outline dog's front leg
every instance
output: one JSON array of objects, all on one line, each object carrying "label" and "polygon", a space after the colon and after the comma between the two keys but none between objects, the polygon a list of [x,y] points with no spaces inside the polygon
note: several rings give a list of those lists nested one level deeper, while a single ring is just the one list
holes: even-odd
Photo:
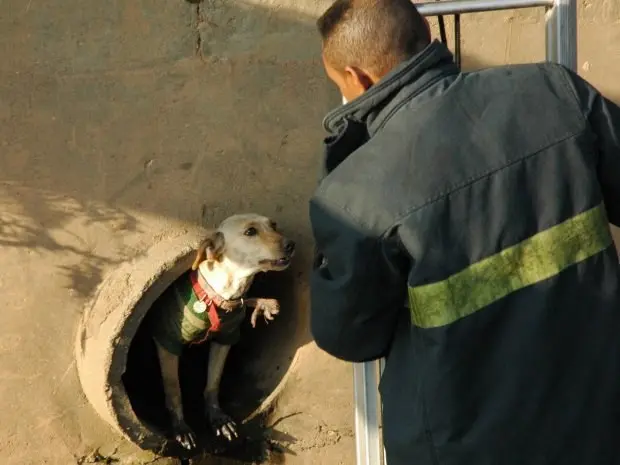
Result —
[{"label": "dog's front leg", "polygon": [[254,307],[254,311],[252,312],[250,320],[252,327],[256,327],[257,319],[262,314],[266,322],[273,320],[275,316],[280,312],[279,303],[276,299],[260,298],[255,298],[246,300],[246,304],[251,307]]},{"label": "dog's front leg", "polygon": [[184,421],[179,375],[179,357],[170,353],[156,342],[157,351],[163,383],[166,406],[172,417],[172,426],[175,439],[181,446],[188,450],[193,450],[196,446],[196,438],[194,433]]},{"label": "dog's front leg", "polygon": [[211,425],[217,436],[224,435],[230,442],[234,437],[238,437],[235,422],[226,414],[222,410],[219,403],[219,388],[225,363],[231,346],[219,344],[213,341],[210,343],[207,373],[207,382],[204,393],[207,412]]}]

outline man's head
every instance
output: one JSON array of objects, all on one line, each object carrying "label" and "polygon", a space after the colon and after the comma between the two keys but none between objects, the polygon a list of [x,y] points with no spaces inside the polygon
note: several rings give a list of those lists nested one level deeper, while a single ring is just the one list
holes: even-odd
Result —
[{"label": "man's head", "polygon": [[323,41],[322,54],[323,60],[328,76],[338,87],[343,96],[349,101],[358,97],[395,67],[423,50],[430,42],[430,32],[427,21],[422,17],[410,0],[336,0],[332,5],[318,20],[317,25]]}]

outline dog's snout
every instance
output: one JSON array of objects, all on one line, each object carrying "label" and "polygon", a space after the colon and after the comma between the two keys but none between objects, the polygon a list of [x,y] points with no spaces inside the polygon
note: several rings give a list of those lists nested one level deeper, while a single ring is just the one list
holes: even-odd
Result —
[{"label": "dog's snout", "polygon": [[293,253],[295,250],[296,245],[294,241],[289,239],[286,239],[284,242],[284,248],[285,252],[289,255],[293,254]]}]

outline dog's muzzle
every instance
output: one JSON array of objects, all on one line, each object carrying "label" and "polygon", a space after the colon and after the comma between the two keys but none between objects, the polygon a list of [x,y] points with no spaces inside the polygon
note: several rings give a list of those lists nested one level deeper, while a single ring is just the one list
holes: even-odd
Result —
[{"label": "dog's muzzle", "polygon": [[284,256],[277,259],[265,259],[260,261],[261,264],[265,265],[267,264],[273,267],[280,268],[284,268],[288,267],[295,252],[296,246],[295,241],[288,239],[283,239],[282,246]]}]

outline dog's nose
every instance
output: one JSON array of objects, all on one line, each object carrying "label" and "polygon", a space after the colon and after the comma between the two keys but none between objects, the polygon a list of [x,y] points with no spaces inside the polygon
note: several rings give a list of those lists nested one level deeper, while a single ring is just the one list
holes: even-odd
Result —
[{"label": "dog's nose", "polygon": [[287,254],[290,255],[295,251],[295,247],[296,245],[294,241],[287,239],[284,243],[284,249]]}]

